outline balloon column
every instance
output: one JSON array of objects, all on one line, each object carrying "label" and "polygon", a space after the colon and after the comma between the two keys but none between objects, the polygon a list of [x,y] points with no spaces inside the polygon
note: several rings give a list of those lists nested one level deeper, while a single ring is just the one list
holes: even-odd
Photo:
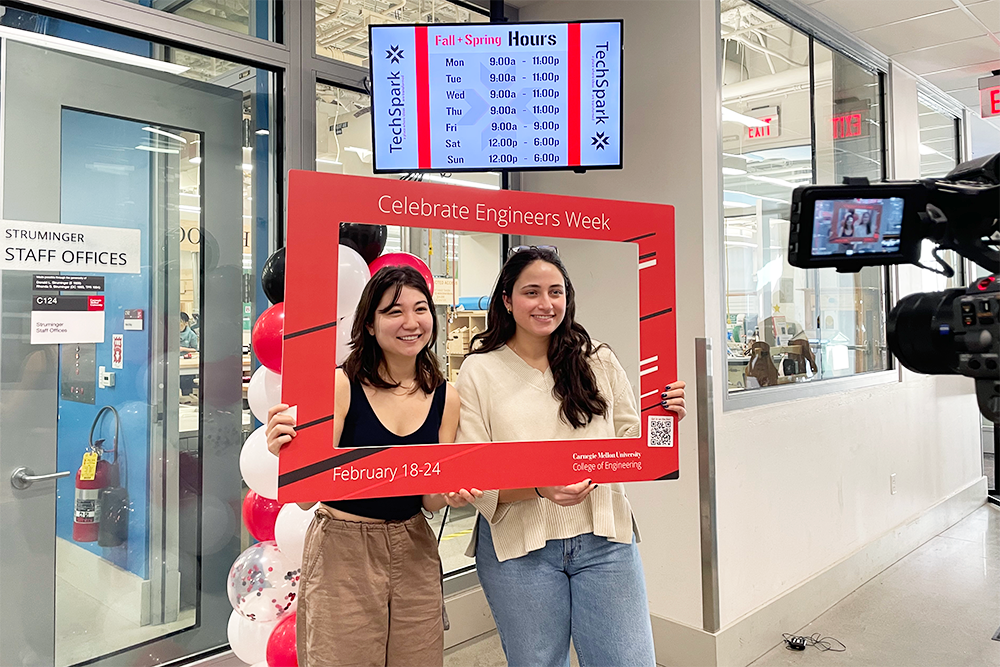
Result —
[{"label": "balloon column", "polygon": [[[228,635],[232,649],[240,660],[255,667],[297,667],[295,621],[305,535],[314,514],[293,503],[283,505],[277,502],[278,459],[267,450],[265,426],[259,426],[245,441],[240,456],[240,471],[249,490],[243,502],[242,515],[249,533],[258,541],[243,552],[232,566],[227,582],[228,595],[234,609],[229,620]],[[405,253],[382,254],[387,236],[387,227],[343,222],[340,228],[337,304],[338,308],[337,363],[342,364],[349,354],[354,314],[365,286],[373,274],[383,267],[403,265],[415,267],[427,281],[433,293],[433,276],[425,263],[415,256]],[[262,312],[253,327],[251,339],[254,352],[261,364],[252,375],[247,391],[248,402],[255,419],[264,424],[269,407],[281,403],[282,344],[284,321],[284,297],[285,251],[283,247],[272,255],[264,265],[261,277],[263,291],[274,304]]]}]

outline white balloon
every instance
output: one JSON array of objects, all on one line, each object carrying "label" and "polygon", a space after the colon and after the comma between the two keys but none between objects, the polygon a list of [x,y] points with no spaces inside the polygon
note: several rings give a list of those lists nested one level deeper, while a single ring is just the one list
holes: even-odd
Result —
[{"label": "white balloon", "polygon": [[266,648],[269,637],[278,621],[268,622],[252,621],[234,610],[229,619],[227,630],[228,640],[233,651],[240,660],[248,664],[256,664],[266,660]]},{"label": "white balloon", "polygon": [[266,423],[268,410],[273,406],[281,403],[281,389],[282,385],[281,375],[261,365],[253,374],[249,383],[247,397],[252,414],[262,423]]},{"label": "white balloon", "polygon": [[351,340],[351,336],[354,320],[354,315],[352,314],[338,321],[337,330],[336,364],[341,367],[352,351],[350,344]]},{"label": "white balloon", "polygon": [[278,458],[268,451],[266,443],[265,426],[261,426],[249,435],[242,448],[240,456],[240,470],[243,478],[249,488],[258,494],[270,499],[277,499],[278,463]]},{"label": "white balloon", "polygon": [[338,291],[337,300],[338,320],[349,316],[353,317],[364,288],[371,277],[370,271],[364,260],[356,250],[344,245],[339,245]]},{"label": "white balloon", "polygon": [[307,530],[314,516],[314,510],[303,510],[295,503],[287,503],[280,509],[275,525],[275,540],[282,554],[292,560],[297,567],[301,567],[305,539]]}]

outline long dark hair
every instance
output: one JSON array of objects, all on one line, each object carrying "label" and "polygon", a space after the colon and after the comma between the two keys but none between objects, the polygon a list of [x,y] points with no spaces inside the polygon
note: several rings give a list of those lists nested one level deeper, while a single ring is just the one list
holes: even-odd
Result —
[{"label": "long dark hair", "polygon": [[564,279],[566,306],[563,320],[549,338],[548,358],[554,381],[553,393],[561,402],[561,414],[565,421],[575,428],[580,428],[590,423],[595,415],[607,415],[608,400],[600,394],[595,375],[589,360],[603,345],[595,345],[585,328],[575,321],[575,291],[566,269],[556,252],[550,249],[533,247],[513,254],[504,265],[497,280],[489,305],[486,331],[473,337],[470,354],[487,353],[504,346],[515,335],[516,325],[513,315],[506,309],[503,297],[513,298],[514,284],[527,266],[536,261],[544,261],[558,268]]},{"label": "long dark hair", "polygon": [[424,278],[416,269],[406,266],[391,266],[380,269],[370,280],[365,287],[355,313],[351,341],[351,352],[342,366],[350,382],[358,382],[382,389],[394,389],[401,385],[397,382],[390,382],[382,373],[385,366],[384,354],[374,335],[369,332],[369,327],[374,327],[375,316],[383,296],[389,289],[394,291],[389,305],[384,311],[391,309],[398,301],[403,287],[410,287],[421,292],[427,302],[432,318],[429,343],[416,355],[416,386],[429,395],[445,381],[432,348],[436,342],[437,328],[437,318],[431,294]]}]

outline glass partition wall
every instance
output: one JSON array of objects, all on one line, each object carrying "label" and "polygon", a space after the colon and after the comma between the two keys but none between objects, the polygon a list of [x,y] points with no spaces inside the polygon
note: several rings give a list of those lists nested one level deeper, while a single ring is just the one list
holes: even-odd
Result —
[{"label": "glass partition wall", "polygon": [[856,274],[838,274],[833,269],[803,270],[791,267],[786,260],[791,192],[798,185],[839,183],[846,176],[865,176],[874,181],[883,178],[884,138],[882,75],[828,48],[748,2],[727,3],[722,15],[723,67],[723,195],[725,243],[727,376],[730,394],[884,370],[889,362],[885,344],[886,283],[884,270],[869,267]]}]

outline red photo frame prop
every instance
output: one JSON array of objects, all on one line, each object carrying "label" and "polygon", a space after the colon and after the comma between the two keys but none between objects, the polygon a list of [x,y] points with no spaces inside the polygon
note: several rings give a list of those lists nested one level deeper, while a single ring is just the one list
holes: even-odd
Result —
[{"label": "red photo frame prop", "polygon": [[[279,463],[279,502],[300,502],[439,493],[465,488],[495,489],[572,484],[588,477],[599,483],[672,479],[678,478],[678,446],[674,415],[662,409],[659,397],[666,383],[676,380],[676,343],[674,213],[673,206],[476,188],[302,171],[289,171],[282,374],[282,401],[297,408],[296,438],[282,450]],[[640,438],[438,444],[379,448],[333,449],[333,428],[337,309],[337,275],[340,221],[452,230],[638,243],[639,266]],[[503,228],[489,211],[508,210],[508,219]]]}]

